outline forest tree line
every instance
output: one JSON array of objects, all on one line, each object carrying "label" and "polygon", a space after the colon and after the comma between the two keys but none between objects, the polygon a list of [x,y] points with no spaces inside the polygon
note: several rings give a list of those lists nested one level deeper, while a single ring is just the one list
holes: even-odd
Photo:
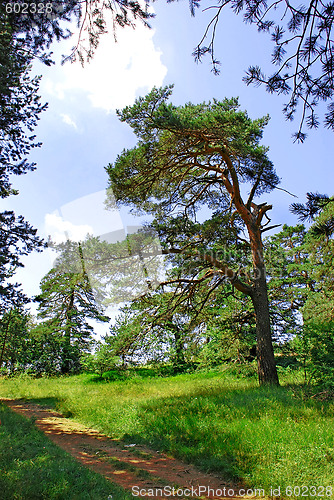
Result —
[{"label": "forest tree line", "polygon": [[[6,374],[24,370],[34,373],[74,373],[97,363],[99,371],[132,363],[169,363],[175,371],[232,360],[251,359],[255,354],[260,384],[279,384],[273,346],[290,347],[294,356],[304,360],[310,378],[332,380],[333,277],[332,272],[333,199],[323,195],[308,193],[306,204],[293,204],[292,209],[301,220],[311,222],[310,227],[284,227],[274,236],[263,238],[263,232],[278,228],[270,224],[270,190],[279,189],[280,180],[261,140],[268,117],[251,120],[245,111],[241,111],[236,98],[176,107],[169,103],[172,87],[155,89],[118,113],[120,119],[131,127],[139,140],[134,148],[123,151],[107,169],[111,188],[117,202],[149,216],[150,223],[142,231],[112,246],[91,237],[79,243],[69,242],[59,247],[55,267],[42,279],[37,320],[25,309],[30,300],[12,279],[18,267],[22,267],[21,257],[35,250],[42,251],[46,244],[23,216],[7,210],[0,213],[1,229],[0,293],[1,302],[0,367]],[[41,104],[38,93],[40,77],[31,76],[31,63],[37,58],[47,65],[52,64],[51,42],[71,35],[59,23],[76,17],[79,23],[85,23],[80,2],[57,2],[51,17],[29,12],[29,16],[19,16],[8,8],[8,2],[0,2],[1,38],[0,195],[3,199],[17,194],[11,178],[34,170],[37,166],[28,160],[30,150],[41,146],[32,133],[46,105]],[[291,17],[284,32],[272,21],[264,20],[270,8],[261,3],[253,10],[251,1],[245,3],[245,18],[266,32],[274,31],[276,62],[281,68],[268,80],[255,66],[249,73],[248,82],[265,83],[272,92],[285,92],[292,97],[284,113],[292,118],[299,103],[303,102],[302,120],[296,139],[304,141],[303,122],[312,128],[320,124],[314,110],[320,101],[331,101],[333,61],[320,43],[325,38],[331,51],[332,4],[324,4],[321,11],[303,8],[287,12]],[[129,290],[138,286],[146,289],[125,306],[105,339],[95,343],[91,321],[108,322],[104,309],[116,296],[129,296]],[[137,18],[147,24],[152,16],[135,2],[116,4],[112,13],[119,27],[130,26]],[[88,59],[92,57],[100,35],[107,32],[102,10],[90,11],[92,3],[87,0],[84,4],[89,20],[90,46],[86,52]],[[284,38],[287,32],[294,32],[300,48],[292,55],[298,63],[298,78],[293,74],[280,75],[287,65],[283,48],[293,40]],[[309,69],[318,58],[321,62],[317,86],[310,80]],[[213,40],[209,47],[198,44],[197,58],[210,53],[215,68]],[[333,110],[330,102],[324,125],[333,127]],[[77,57],[84,63],[79,41],[70,59]],[[153,259],[157,279],[151,281],[148,267]],[[199,223],[198,214],[205,209],[206,219]],[[156,254],[156,239],[161,248],[161,257]],[[132,260],[125,258],[130,247]],[[289,83],[293,80],[298,83],[292,88]],[[133,271],[129,284],[129,269]]]},{"label": "forest tree line", "polygon": [[[76,373],[87,371],[100,375],[115,370],[121,371],[132,366],[150,366],[169,374],[216,366],[225,362],[248,363],[256,358],[256,336],[255,317],[250,300],[239,292],[230,284],[212,294],[203,308],[201,303],[209,291],[204,287],[185,304],[177,305],[173,287],[166,290],[159,288],[138,298],[121,309],[105,338],[97,340],[88,318],[103,321],[108,321],[96,305],[91,285],[82,269],[72,270],[65,275],[62,260],[69,254],[77,253],[78,243],[62,244],[56,266],[41,281],[41,293],[37,298],[39,305],[38,320],[24,308],[12,308],[3,315],[1,321],[1,365],[3,374],[26,373],[39,376]],[[278,359],[284,354],[287,369],[303,368],[306,382],[334,384],[333,259],[332,221],[334,204],[331,199],[319,197],[321,208],[308,229],[303,225],[283,226],[282,230],[264,241],[271,323],[275,351]],[[167,275],[175,277],[179,268],[170,266]],[[88,240],[79,244],[83,247],[92,243]],[[230,247],[231,254],[238,251]],[[324,225],[328,230],[323,233]]]}]

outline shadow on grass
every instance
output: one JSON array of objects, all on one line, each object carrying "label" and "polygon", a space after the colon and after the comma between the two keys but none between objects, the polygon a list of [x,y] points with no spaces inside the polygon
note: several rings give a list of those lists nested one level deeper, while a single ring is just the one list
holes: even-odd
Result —
[{"label": "shadow on grass", "polygon": [[53,397],[41,397],[39,398],[28,398],[30,399],[23,398],[22,401],[27,401],[30,403],[37,404],[43,408],[57,410],[59,407],[60,402],[63,401],[59,398]]},{"label": "shadow on grass", "polygon": [[69,409],[65,398],[55,397],[32,397],[28,398],[24,397],[16,399],[16,401],[24,403],[34,404],[38,405],[42,409],[52,410],[60,413],[62,417],[67,418],[74,417],[74,413]]},{"label": "shadow on grass", "polygon": [[27,399],[46,406],[52,404],[64,415],[64,409],[78,413],[77,418],[116,438],[121,437],[125,443],[145,444],[194,464],[203,470],[217,472],[227,480],[255,485],[264,484],[290,484],[298,477],[300,481],[314,478],[308,471],[316,471],[320,478],[329,478],[331,449],[334,449],[333,436],[330,432],[333,415],[333,407],[330,403],[303,398],[303,384],[270,388],[259,388],[255,380],[236,380],[235,375],[213,373],[174,377],[170,379],[151,379],[130,381],[126,387],[118,381],[110,393],[103,388],[96,398],[82,398],[81,386],[77,393],[71,393],[71,400],[51,398]]},{"label": "shadow on grass", "polygon": [[287,455],[298,451],[298,443],[294,450],[295,433],[304,428],[304,443],[310,437],[307,433],[307,426],[313,426],[322,418],[332,415],[332,408],[326,408],[322,403],[312,400],[304,400],[295,394],[301,392],[302,384],[284,387],[232,389],[213,388],[209,390],[204,388],[193,389],[187,396],[160,397],[142,405],[138,414],[141,433],[129,433],[124,436],[124,440],[134,443],[148,443],[156,449],[171,453],[176,457],[194,464],[206,471],[216,472],[228,480],[245,482],[258,467],[260,460],[267,460],[275,466],[275,461],[285,461]]},{"label": "shadow on grass", "polygon": [[105,499],[112,494],[115,499],[129,499],[130,495],[124,493],[122,489],[111,484],[102,477],[81,466],[65,452],[52,443],[44,434],[35,427],[32,421],[14,413],[0,402],[0,468],[2,472],[0,476],[0,482],[1,500],[7,500],[11,499],[24,500],[52,499],[63,500]]}]

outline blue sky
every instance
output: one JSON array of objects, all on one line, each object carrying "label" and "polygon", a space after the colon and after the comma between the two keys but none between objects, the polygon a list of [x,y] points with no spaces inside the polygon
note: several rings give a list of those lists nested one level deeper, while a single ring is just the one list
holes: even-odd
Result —
[{"label": "blue sky", "polygon": [[[242,80],[245,71],[250,64],[259,64],[266,68],[270,62],[271,45],[267,35],[258,33],[253,26],[245,25],[240,17],[227,10],[220,22],[216,39],[216,53],[222,63],[220,76],[214,76],[208,59],[197,65],[190,54],[201,37],[211,13],[198,11],[195,18],[191,17],[187,2],[183,1],[167,4],[161,1],[153,4],[156,16],[152,21],[152,31],[140,26],[136,30],[126,29],[118,31],[116,45],[112,33],[102,37],[100,46],[93,61],[83,69],[78,64],[60,66],[60,55],[68,52],[73,44],[71,40],[56,44],[53,48],[57,64],[49,69],[35,63],[34,72],[43,75],[41,86],[42,102],[48,101],[50,107],[42,116],[36,132],[38,140],[43,142],[42,148],[33,152],[31,159],[37,162],[37,171],[12,180],[15,187],[19,189],[20,195],[3,201],[3,209],[12,209],[21,214],[44,236],[68,232],[86,231],[88,225],[97,234],[104,234],[136,222],[125,213],[105,212],[103,208],[103,191],[107,186],[107,177],[104,168],[122,149],[135,145],[135,138],[127,125],[119,122],[114,110],[133,102],[135,98],[146,93],[154,86],[175,83],[172,101],[176,104],[206,101],[215,98],[239,96],[241,106],[254,118],[270,113],[271,119],[264,135],[263,143],[270,147],[269,155],[282,179],[281,187],[292,192],[303,202],[307,191],[317,191],[332,194],[333,175],[331,161],[333,153],[333,133],[322,128],[311,133],[304,144],[294,144],[290,136],[298,127],[297,122],[287,123],[280,111],[286,98],[268,95],[264,88],[246,87]],[[49,255],[34,254],[25,259],[25,269],[17,274],[26,292],[32,295],[38,293],[38,282],[50,267],[52,260]],[[271,215],[273,224],[284,223],[295,224],[298,220],[288,211],[289,204],[296,200],[281,191],[275,191],[264,198],[273,204]]]}]

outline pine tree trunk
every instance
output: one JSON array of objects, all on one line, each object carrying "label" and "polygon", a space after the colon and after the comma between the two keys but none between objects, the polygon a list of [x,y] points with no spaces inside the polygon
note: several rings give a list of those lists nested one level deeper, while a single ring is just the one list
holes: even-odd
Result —
[{"label": "pine tree trunk", "polygon": [[62,364],[61,370],[62,374],[69,374],[71,370],[72,361],[72,356],[71,339],[72,335],[71,334],[73,326],[72,325],[72,315],[74,304],[74,290],[71,290],[70,298],[66,313],[67,319],[65,327],[64,336],[63,341]]},{"label": "pine tree trunk", "polygon": [[278,376],[274,356],[271,333],[267,288],[264,265],[262,270],[258,269],[259,275],[255,282],[252,298],[256,319],[257,351],[258,376],[260,385],[279,385]]},{"label": "pine tree trunk", "polygon": [[257,358],[259,385],[279,385],[278,376],[274,356],[271,333],[268,295],[266,279],[266,271],[264,261],[262,240],[260,228],[256,222],[249,229],[248,227],[252,252],[255,277],[251,297],[254,308],[256,320],[257,350]]}]

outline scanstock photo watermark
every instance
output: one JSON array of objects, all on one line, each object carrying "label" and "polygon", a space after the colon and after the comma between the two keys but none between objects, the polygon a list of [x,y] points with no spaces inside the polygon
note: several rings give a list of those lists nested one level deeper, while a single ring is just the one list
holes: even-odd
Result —
[{"label": "scanstock photo watermark", "polygon": [[334,487],[330,486],[309,486],[303,485],[287,486],[283,488],[281,486],[275,487],[271,487],[266,492],[264,488],[241,488],[237,489],[229,487],[215,488],[205,485],[192,486],[183,488],[178,488],[174,486],[167,485],[161,488],[157,487],[149,488],[143,488],[137,485],[133,485],[131,490],[134,497],[145,497],[162,498],[160,497],[183,498],[187,497],[194,498],[204,497],[225,499],[228,498],[280,498],[333,498]]},{"label": "scanstock photo watermark", "polygon": [[229,487],[215,488],[205,485],[199,485],[195,487],[193,486],[182,488],[167,485],[161,488],[156,487],[152,488],[144,488],[134,485],[132,488],[132,495],[135,497],[152,497],[156,498],[163,497],[174,497],[185,498],[183,497],[198,498],[203,496],[207,497],[224,498],[243,497],[247,498],[252,497],[265,497],[266,495],[265,490],[261,488],[257,489],[245,488],[236,489]]},{"label": "scanstock photo watermark", "polygon": [[[107,189],[84,196],[66,204],[53,212],[45,215],[45,233],[48,237],[48,247],[52,253],[50,267],[57,268],[57,273],[84,272],[89,281],[97,303],[103,308],[107,304],[114,307],[142,296],[147,292],[157,288],[163,283],[168,286],[165,273],[168,266],[168,258],[174,255],[185,256],[179,262],[178,284],[190,283],[189,272],[194,282],[202,277],[194,274],[197,269],[197,275],[205,268],[210,271],[213,286],[215,281],[235,283],[238,279],[249,285],[261,277],[262,271],[270,277],[278,278],[286,275],[279,272],[287,266],[276,264],[271,268],[272,257],[267,254],[268,265],[266,271],[264,266],[255,269],[248,253],[242,257],[242,264],[236,263],[235,248],[227,245],[217,250],[212,250],[204,241],[196,240],[190,250],[188,241],[168,247],[156,230],[142,221],[120,211],[117,206],[115,198],[111,189]],[[189,271],[189,261],[194,263]],[[258,262],[263,258],[259,254]]]}]

